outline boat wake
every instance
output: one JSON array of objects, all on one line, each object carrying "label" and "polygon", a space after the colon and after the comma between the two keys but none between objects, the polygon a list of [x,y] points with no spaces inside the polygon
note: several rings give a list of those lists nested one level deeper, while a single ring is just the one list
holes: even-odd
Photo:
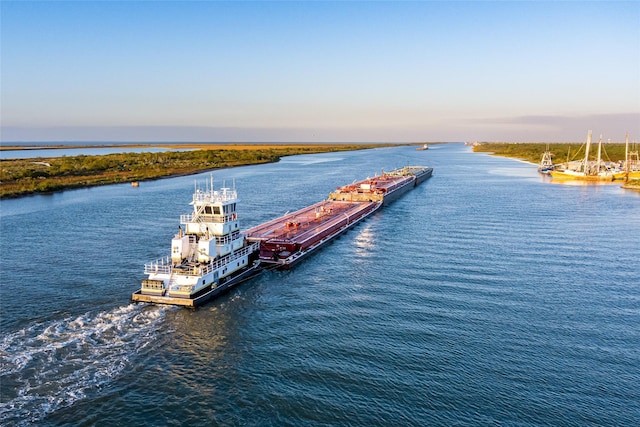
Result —
[{"label": "boat wake", "polygon": [[309,165],[323,163],[340,161],[344,159],[344,158],[333,155],[314,154],[312,155],[307,155],[289,156],[291,157],[281,159],[279,163],[283,164]]},{"label": "boat wake", "polygon": [[107,312],[86,313],[78,317],[35,324],[6,336],[0,342],[0,380],[2,384],[2,398],[0,404],[0,425],[30,424],[61,408],[69,406],[114,380],[130,363],[130,358],[154,346],[156,330],[169,308],[126,305]]}]

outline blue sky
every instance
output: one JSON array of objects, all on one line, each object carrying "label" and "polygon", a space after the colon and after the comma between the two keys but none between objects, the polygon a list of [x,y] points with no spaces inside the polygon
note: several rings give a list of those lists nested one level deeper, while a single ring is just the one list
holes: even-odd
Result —
[{"label": "blue sky", "polygon": [[632,139],[640,139],[640,2],[590,1],[533,2],[525,1],[385,1],[229,2],[202,1],[1,1],[1,94],[2,142],[19,141],[449,141],[488,140],[531,141],[583,141],[588,130],[620,142],[628,131]]}]

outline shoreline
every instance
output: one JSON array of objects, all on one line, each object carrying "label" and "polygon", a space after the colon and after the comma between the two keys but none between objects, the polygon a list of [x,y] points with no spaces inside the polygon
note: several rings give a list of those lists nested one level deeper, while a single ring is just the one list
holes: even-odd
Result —
[{"label": "shoreline", "polygon": [[364,146],[378,146],[382,147],[389,146],[397,146],[418,145],[422,143],[408,142],[393,143],[381,142],[377,143],[365,142],[310,143],[299,142],[293,143],[265,143],[261,142],[257,143],[181,143],[159,142],[157,143],[145,143],[99,144],[93,143],[73,145],[68,145],[60,143],[49,144],[17,145],[0,145],[0,151],[23,151],[46,150],[87,149],[114,148],[155,148],[178,149],[221,150],[241,150],[264,149],[271,149],[293,147],[315,148],[319,147]]},{"label": "shoreline", "polygon": [[[479,149],[477,150],[474,145],[473,150],[474,153],[484,153],[493,156],[501,157],[527,164],[537,167],[539,164],[529,159],[517,156],[519,155],[515,153],[510,154],[502,152],[486,151]],[[593,181],[595,182],[582,181],[588,184],[600,184],[613,185],[617,184],[624,189],[640,192],[640,180],[636,179],[630,179],[632,180],[625,181],[617,180],[608,182],[606,181]],[[506,145],[509,143],[503,143]],[[561,181],[555,181],[561,183]],[[575,182],[574,180],[569,182]]]},{"label": "shoreline", "polygon": [[[277,162],[283,157],[294,155],[324,153],[404,146],[409,144],[380,143],[376,144],[206,144],[179,145],[182,148],[196,148],[192,150],[164,153],[124,153],[101,155],[85,155],[22,159],[0,159],[2,165],[3,179],[0,183],[0,199],[16,198],[39,194],[50,194],[70,189],[87,188],[97,186],[148,181],[190,175],[226,168]],[[135,144],[139,147],[159,146],[157,145]],[[135,145],[119,146],[127,148]],[[168,143],[165,147],[173,146]]]},{"label": "shoreline", "polygon": [[640,180],[635,180],[624,183],[621,187],[621,188],[638,192],[640,192]]}]

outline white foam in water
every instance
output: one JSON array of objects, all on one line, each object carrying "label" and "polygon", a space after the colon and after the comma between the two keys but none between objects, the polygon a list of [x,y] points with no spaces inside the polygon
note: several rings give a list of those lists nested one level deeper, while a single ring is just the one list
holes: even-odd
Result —
[{"label": "white foam in water", "polygon": [[[0,342],[0,377],[8,390],[0,403],[0,424],[32,423],[52,412],[82,399],[90,392],[114,380],[130,363],[129,358],[157,342],[154,336],[157,327],[165,316],[168,307],[149,307],[142,305],[126,305],[107,312],[87,313],[78,317],[36,324],[6,336]],[[15,384],[15,393],[8,395],[11,389],[8,384]]]},{"label": "white foam in water", "polygon": [[280,160],[280,163],[284,164],[287,163],[303,165],[308,165],[322,163],[339,161],[344,159],[329,155],[315,154],[313,155],[302,155],[285,157]]}]

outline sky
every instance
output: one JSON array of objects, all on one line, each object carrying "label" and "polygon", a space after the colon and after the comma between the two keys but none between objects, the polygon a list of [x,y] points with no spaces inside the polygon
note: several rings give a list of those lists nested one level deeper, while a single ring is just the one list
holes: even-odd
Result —
[{"label": "sky", "polygon": [[183,141],[188,142],[288,142],[583,141],[589,129],[613,141],[623,141],[627,132],[631,140],[640,140],[640,2],[636,1],[252,1],[0,1],[0,142],[130,141],[135,142]]}]

